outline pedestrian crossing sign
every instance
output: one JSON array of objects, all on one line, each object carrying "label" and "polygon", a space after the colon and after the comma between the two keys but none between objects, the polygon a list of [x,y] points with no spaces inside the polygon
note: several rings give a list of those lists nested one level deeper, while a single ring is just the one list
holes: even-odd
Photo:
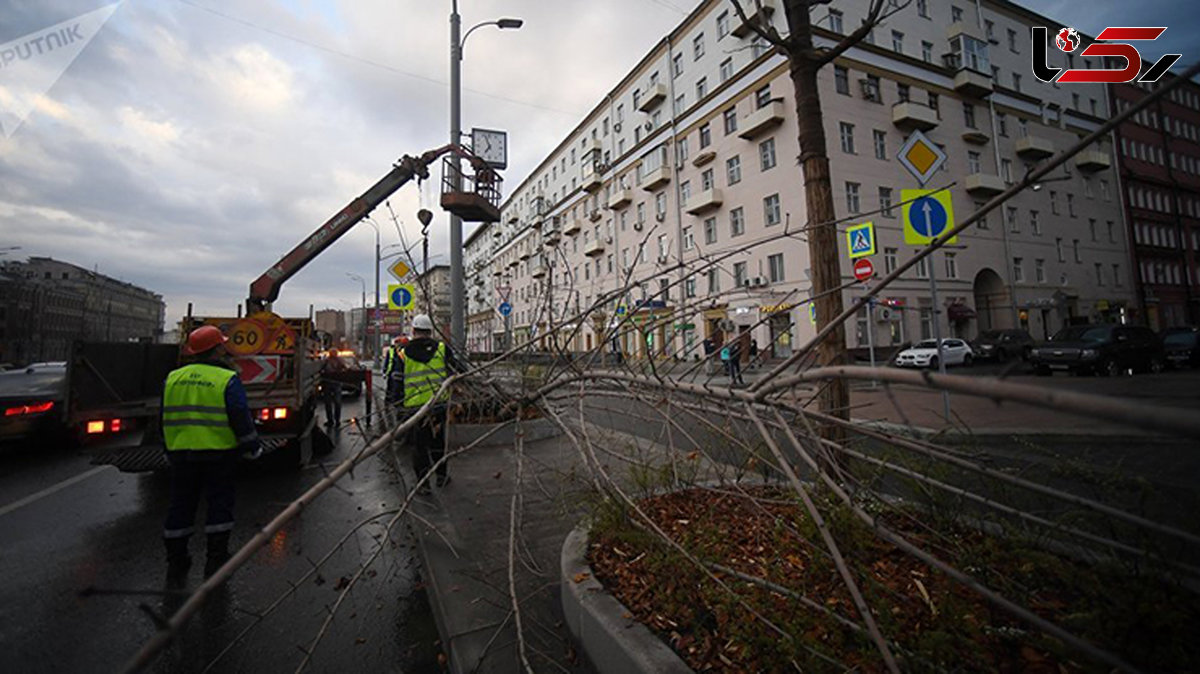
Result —
[{"label": "pedestrian crossing sign", "polygon": [[868,222],[849,227],[846,232],[848,252],[851,260],[876,254],[876,243],[873,222]]}]

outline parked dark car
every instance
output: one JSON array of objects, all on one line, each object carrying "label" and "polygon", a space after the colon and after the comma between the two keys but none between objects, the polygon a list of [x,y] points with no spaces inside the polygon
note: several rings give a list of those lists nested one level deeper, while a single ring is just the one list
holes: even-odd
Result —
[{"label": "parked dark car", "polygon": [[18,440],[33,437],[54,438],[65,434],[65,416],[63,408],[66,388],[66,363],[37,363],[23,368],[0,372],[0,441]]},{"label": "parked dark car", "polygon": [[1194,327],[1178,327],[1166,329],[1163,333],[1163,339],[1167,364],[1174,368],[1200,367],[1200,328]]},{"label": "parked dark car", "polygon": [[999,361],[1006,361],[1015,357],[1027,358],[1029,349],[1036,343],[1027,331],[1019,329],[1000,329],[986,331],[980,334],[972,344],[973,353],[977,359],[993,359]]},{"label": "parked dark car", "polygon": [[1161,338],[1148,328],[1138,326],[1107,324],[1069,326],[1055,334],[1050,341],[1036,346],[1030,350],[1030,363],[1038,375],[1047,376],[1056,371],[1067,371],[1077,374],[1095,373],[1104,376],[1117,376],[1128,370],[1159,372],[1165,367],[1166,360]]}]

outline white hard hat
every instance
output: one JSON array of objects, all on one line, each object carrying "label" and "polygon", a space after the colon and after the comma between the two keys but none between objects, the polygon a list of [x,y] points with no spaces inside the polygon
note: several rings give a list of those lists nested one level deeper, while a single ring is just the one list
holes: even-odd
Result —
[{"label": "white hard hat", "polygon": [[418,314],[413,320],[412,326],[414,330],[419,330],[432,331],[434,328],[433,323],[429,316],[424,314]]}]

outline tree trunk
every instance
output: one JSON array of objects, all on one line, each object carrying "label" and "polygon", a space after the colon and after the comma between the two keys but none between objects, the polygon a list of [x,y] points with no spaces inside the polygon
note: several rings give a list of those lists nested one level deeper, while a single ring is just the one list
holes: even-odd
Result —
[{"label": "tree trunk", "polygon": [[[788,16],[792,26],[793,49],[789,55],[791,80],[794,88],[798,125],[801,168],[806,200],[812,290],[818,327],[823,327],[844,310],[842,294],[834,291],[841,283],[836,226],[830,224],[836,219],[817,76],[820,64],[811,58],[811,30],[806,10],[802,18]],[[849,420],[849,396],[846,381],[840,378],[831,380],[818,398],[818,408],[821,412]],[[838,325],[817,347],[818,362],[823,365],[834,365],[846,363],[845,325]],[[841,426],[826,425],[821,428],[823,437],[840,443],[845,437]]]}]

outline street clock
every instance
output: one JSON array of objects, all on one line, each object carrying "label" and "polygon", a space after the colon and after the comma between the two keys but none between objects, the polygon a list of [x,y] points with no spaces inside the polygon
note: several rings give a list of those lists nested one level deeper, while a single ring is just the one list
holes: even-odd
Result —
[{"label": "street clock", "polygon": [[498,169],[505,169],[507,165],[507,137],[506,132],[502,131],[474,128],[471,133],[472,141],[472,150],[474,154],[482,159],[492,167]]}]

